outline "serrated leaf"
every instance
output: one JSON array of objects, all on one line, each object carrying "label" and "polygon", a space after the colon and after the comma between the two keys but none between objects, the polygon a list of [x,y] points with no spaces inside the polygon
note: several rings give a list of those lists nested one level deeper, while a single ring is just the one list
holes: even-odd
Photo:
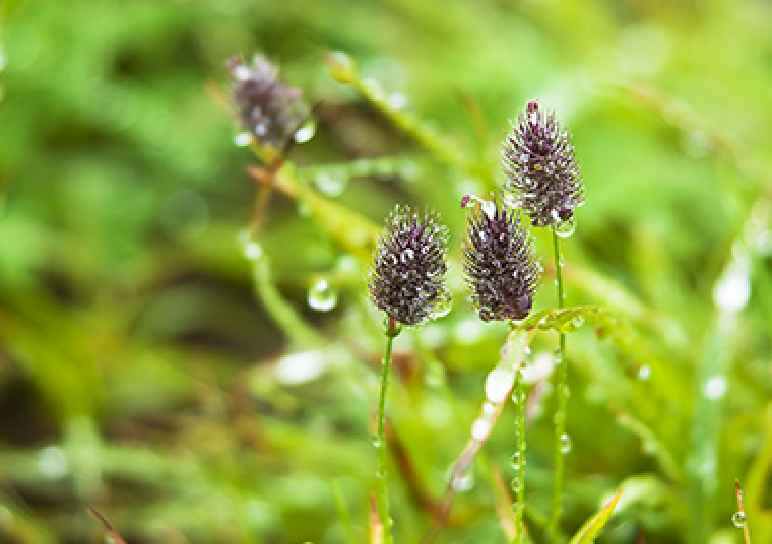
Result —
[{"label": "serrated leaf", "polygon": [[602,509],[589,519],[585,523],[577,533],[570,539],[570,544],[586,544],[593,543],[613,513],[622,496],[622,491],[620,490],[615,495]]}]

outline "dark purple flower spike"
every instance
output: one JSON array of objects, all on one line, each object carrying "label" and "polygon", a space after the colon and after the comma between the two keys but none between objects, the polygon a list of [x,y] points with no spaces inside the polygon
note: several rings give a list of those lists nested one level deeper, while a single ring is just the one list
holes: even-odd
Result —
[{"label": "dark purple flower spike", "polygon": [[440,224],[436,215],[428,213],[420,214],[407,207],[397,205],[387,220],[386,229],[377,246],[369,286],[372,299],[376,307],[385,312],[391,320],[403,325],[416,325],[441,314],[448,308],[450,297],[445,281],[448,232],[446,227]]},{"label": "dark purple flower spike", "polygon": [[531,241],[515,213],[498,203],[486,202],[487,206],[476,206],[468,220],[466,238],[464,244],[464,270],[467,283],[472,291],[472,299],[482,320],[523,320],[531,310],[533,295],[540,272],[540,267],[535,260]]},{"label": "dark purple flower spike", "polygon": [[553,113],[546,114],[541,110],[538,101],[528,101],[525,112],[519,116],[515,127],[505,141],[502,154],[503,166],[508,178],[507,188],[515,193],[518,206],[529,215],[533,226],[556,226],[572,219],[575,209],[584,203],[584,188],[568,132],[561,129]]},{"label": "dark purple flower spike", "polygon": [[309,114],[309,108],[302,98],[302,90],[283,84],[278,77],[278,69],[263,56],[256,55],[249,65],[240,58],[234,57],[229,60],[227,65],[233,79],[232,96],[241,125],[261,144],[271,146],[276,149],[282,149],[298,129]]}]

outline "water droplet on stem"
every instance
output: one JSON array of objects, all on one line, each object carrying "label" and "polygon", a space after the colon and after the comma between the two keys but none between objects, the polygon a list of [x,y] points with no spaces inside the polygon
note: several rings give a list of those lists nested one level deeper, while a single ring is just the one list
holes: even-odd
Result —
[{"label": "water droplet on stem", "polygon": [[562,220],[558,222],[555,226],[555,231],[558,237],[563,238],[567,238],[571,237],[574,233],[576,228],[576,222],[572,216],[569,220]]},{"label": "water droplet on stem", "polygon": [[332,287],[327,279],[322,277],[317,279],[309,288],[307,300],[310,307],[315,310],[321,312],[329,312],[337,306],[338,296],[337,291]]},{"label": "water droplet on stem", "polygon": [[572,447],[572,442],[570,437],[567,433],[563,433],[560,437],[560,452],[563,454],[567,454],[571,451]]},{"label": "water droplet on stem", "polygon": [[735,528],[742,529],[746,526],[747,520],[747,516],[745,512],[738,511],[733,514],[731,518],[731,522]]}]

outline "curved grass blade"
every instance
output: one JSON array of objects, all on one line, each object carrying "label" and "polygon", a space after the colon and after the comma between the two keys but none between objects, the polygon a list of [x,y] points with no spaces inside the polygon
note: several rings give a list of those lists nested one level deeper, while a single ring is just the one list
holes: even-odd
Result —
[{"label": "curved grass blade", "polygon": [[596,538],[602,530],[610,518],[622,496],[622,492],[620,489],[614,496],[602,509],[589,519],[585,523],[577,533],[570,539],[570,544],[588,544],[594,542]]}]

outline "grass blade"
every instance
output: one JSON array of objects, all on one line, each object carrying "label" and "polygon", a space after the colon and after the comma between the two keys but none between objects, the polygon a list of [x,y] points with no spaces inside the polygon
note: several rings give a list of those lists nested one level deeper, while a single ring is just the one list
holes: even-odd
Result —
[{"label": "grass blade", "polygon": [[569,544],[581,544],[592,543],[602,530],[614,511],[622,496],[622,492],[620,489],[608,503],[601,508],[602,509],[584,523],[581,529],[572,537]]}]

